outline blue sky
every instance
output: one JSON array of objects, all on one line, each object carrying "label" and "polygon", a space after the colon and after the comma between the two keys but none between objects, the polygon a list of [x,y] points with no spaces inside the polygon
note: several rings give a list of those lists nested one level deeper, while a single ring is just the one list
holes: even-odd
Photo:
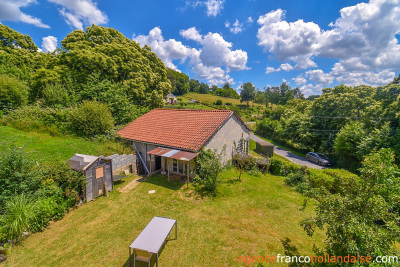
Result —
[{"label": "blue sky", "polygon": [[126,1],[120,0],[109,1],[97,0],[0,0],[0,22],[22,33],[30,35],[43,52],[52,52],[68,33],[76,29],[83,29],[93,23],[114,28],[143,45],[148,44],[159,56],[168,67],[184,72],[193,78],[213,84],[220,85],[227,81],[235,88],[240,88],[240,84],[251,81],[261,91],[264,87],[280,85],[284,80],[292,87],[299,87],[307,95],[321,93],[322,88],[334,86],[341,83],[349,85],[369,84],[375,86],[386,84],[400,73],[400,0],[371,0],[367,2],[348,0],[303,1],[285,0],[274,1],[258,0],[245,0],[241,1],[219,0]]}]

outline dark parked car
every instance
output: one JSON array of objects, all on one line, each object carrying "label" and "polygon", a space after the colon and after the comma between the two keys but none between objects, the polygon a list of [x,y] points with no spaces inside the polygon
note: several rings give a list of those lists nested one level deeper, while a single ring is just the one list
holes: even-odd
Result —
[{"label": "dark parked car", "polygon": [[306,159],[308,160],[322,166],[331,166],[332,164],[328,157],[323,154],[314,152],[309,152],[308,154],[307,152]]}]

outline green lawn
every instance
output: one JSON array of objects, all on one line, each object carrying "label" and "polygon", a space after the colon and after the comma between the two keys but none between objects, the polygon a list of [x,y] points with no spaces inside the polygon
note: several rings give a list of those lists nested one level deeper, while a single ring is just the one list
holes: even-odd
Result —
[{"label": "green lawn", "polygon": [[0,126],[0,142],[13,143],[21,147],[24,147],[28,154],[40,163],[46,162],[65,161],[76,153],[95,155],[102,155],[107,156],[114,153],[129,153],[129,149],[124,148],[121,144],[110,142],[94,142],[80,138],[66,137],[53,137],[46,133],[25,132],[8,126]]},{"label": "green lawn", "polygon": [[[178,97],[183,99],[185,98],[191,100],[189,99],[193,99],[198,100],[198,101],[207,103],[212,104],[216,102],[216,100],[220,100],[225,104],[228,102],[234,105],[244,105],[248,104],[244,102],[242,103],[241,104],[240,99],[236,99],[223,97],[209,94],[205,94],[193,93],[191,92],[181,96]],[[249,102],[250,106],[253,105],[253,102],[251,101]],[[254,103],[254,105],[260,105],[255,103]]]},{"label": "green lawn", "polygon": [[[218,196],[214,198],[207,197],[203,198],[199,197],[179,181],[168,183],[165,177],[158,176],[152,177],[127,193],[121,193],[117,190],[112,191],[109,197],[103,197],[82,206],[66,215],[62,220],[52,223],[44,232],[35,234],[13,248],[11,257],[7,261],[7,266],[127,266],[129,245],[154,216],[165,216],[178,220],[178,239],[168,243],[160,257],[160,266],[246,266],[237,262],[238,256],[253,255],[271,256],[285,253],[281,240],[288,238],[292,240],[291,244],[298,249],[300,254],[311,254],[313,241],[320,245],[323,238],[322,233],[317,233],[313,239],[309,238],[298,223],[304,218],[313,214],[313,209],[311,205],[304,211],[300,211],[303,201],[303,197],[284,184],[282,177],[267,175],[255,177],[244,174],[241,182],[236,181],[237,173],[232,169],[223,173],[223,182]],[[120,187],[129,182],[129,178],[123,183],[116,186]],[[148,194],[148,190],[156,190],[156,194]]]}]

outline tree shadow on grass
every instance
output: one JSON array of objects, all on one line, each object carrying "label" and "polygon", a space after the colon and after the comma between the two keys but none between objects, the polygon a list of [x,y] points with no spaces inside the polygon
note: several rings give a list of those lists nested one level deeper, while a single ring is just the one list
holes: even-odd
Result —
[{"label": "tree shadow on grass", "polygon": [[159,175],[153,175],[142,180],[145,182],[155,185],[167,188],[176,191],[181,189],[185,184],[181,181],[176,181],[178,180],[171,179],[171,181],[168,181],[168,178],[165,176],[161,175],[157,174]]},{"label": "tree shadow on grass", "polygon": [[[301,255],[295,245],[291,244],[291,240],[289,238],[285,238],[280,240],[284,248],[284,255],[287,256],[293,257],[293,256],[297,257],[298,260]],[[294,262],[290,262],[288,266],[292,267],[303,266],[307,266],[307,264],[306,263]]]}]

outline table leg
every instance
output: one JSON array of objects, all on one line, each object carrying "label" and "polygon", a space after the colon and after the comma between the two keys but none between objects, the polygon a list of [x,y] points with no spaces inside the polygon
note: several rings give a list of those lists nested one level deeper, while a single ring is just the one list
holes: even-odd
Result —
[{"label": "table leg", "polygon": [[156,266],[157,267],[158,267],[158,253],[157,253]]},{"label": "table leg", "polygon": [[129,266],[131,267],[131,249],[129,246]]},{"label": "table leg", "polygon": [[177,222],[175,222],[175,239],[177,239]]}]

